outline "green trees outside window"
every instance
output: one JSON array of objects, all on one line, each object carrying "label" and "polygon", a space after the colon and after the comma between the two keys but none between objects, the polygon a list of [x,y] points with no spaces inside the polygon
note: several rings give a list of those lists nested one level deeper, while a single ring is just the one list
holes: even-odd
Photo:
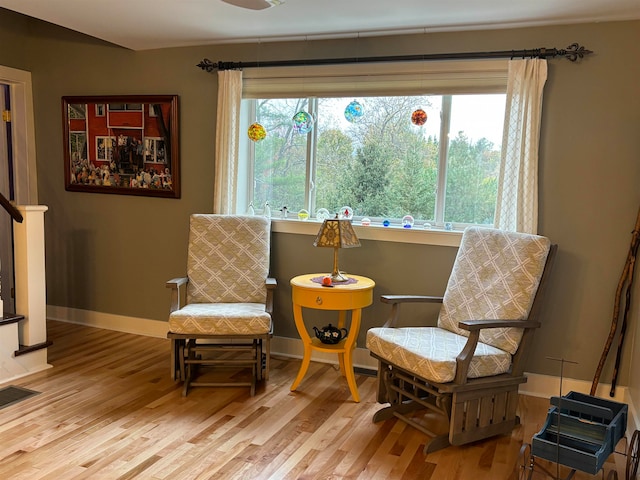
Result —
[{"label": "green trees outside window", "polygon": [[[399,220],[408,213],[418,221],[441,225],[446,222],[457,224],[492,224],[495,210],[505,98],[504,94],[487,95],[415,96],[366,97],[357,99],[364,107],[365,114],[356,122],[350,123],[344,118],[343,111],[352,98],[316,98],[243,100],[254,104],[255,117],[251,118],[249,124],[257,121],[265,127],[267,135],[264,140],[251,144],[253,151],[253,189],[248,198],[259,209],[268,200],[274,213],[285,205],[291,213],[307,208],[313,218],[316,210],[323,207],[334,213],[347,204],[354,209],[356,217]],[[293,115],[302,109],[310,113],[317,119],[313,129],[309,134],[296,134],[291,121]],[[421,127],[411,123],[411,113],[420,107],[428,113],[427,123]]]}]

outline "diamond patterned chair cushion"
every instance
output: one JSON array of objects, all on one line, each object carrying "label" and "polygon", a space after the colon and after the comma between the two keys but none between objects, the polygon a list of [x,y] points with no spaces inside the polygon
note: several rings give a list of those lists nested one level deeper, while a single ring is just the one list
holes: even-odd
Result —
[{"label": "diamond patterned chair cushion", "polygon": [[[478,227],[470,227],[465,231],[444,296],[437,326],[461,335],[468,336],[468,332],[459,328],[458,323],[463,320],[502,319],[525,319],[528,315],[543,272],[550,245],[549,239],[545,237]],[[513,354],[516,352],[522,335],[522,329],[513,328],[497,329],[485,329],[480,335],[480,341]]]},{"label": "diamond patterned chair cushion", "polygon": [[[264,217],[224,216],[196,214],[191,215],[187,267],[187,273],[189,280],[187,287],[187,304],[200,303],[237,303],[241,302],[264,303],[266,298],[265,280],[269,270],[269,221]],[[235,225],[229,228],[230,220]]]},{"label": "diamond patterned chair cushion", "polygon": [[[465,345],[467,338],[440,328],[432,327],[410,327],[406,328],[372,328],[367,333],[366,345],[368,349],[404,369],[435,382],[444,383],[452,381],[455,375],[456,367],[456,357]],[[495,375],[507,372],[511,363],[511,355],[499,349],[479,342],[475,354],[471,363],[468,377],[473,378]]]},{"label": "diamond patterned chair cushion", "polygon": [[170,331],[177,334],[228,335],[240,335],[263,334],[271,332],[271,317],[265,310],[265,305],[257,303],[223,303],[217,304],[202,303],[198,304],[190,304],[170,314],[169,321]]}]

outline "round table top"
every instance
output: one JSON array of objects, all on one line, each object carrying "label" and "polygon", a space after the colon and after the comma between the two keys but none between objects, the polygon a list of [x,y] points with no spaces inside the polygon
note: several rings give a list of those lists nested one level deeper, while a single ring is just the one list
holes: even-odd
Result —
[{"label": "round table top", "polygon": [[328,290],[334,289],[339,290],[362,290],[371,289],[375,286],[375,282],[371,279],[367,277],[356,275],[345,275],[350,279],[355,280],[355,282],[351,281],[340,283],[342,282],[334,282],[331,287],[322,285],[320,281],[316,281],[329,274],[327,273],[302,274],[293,278],[292,278],[290,282],[292,286],[309,289],[320,289],[324,288]]}]

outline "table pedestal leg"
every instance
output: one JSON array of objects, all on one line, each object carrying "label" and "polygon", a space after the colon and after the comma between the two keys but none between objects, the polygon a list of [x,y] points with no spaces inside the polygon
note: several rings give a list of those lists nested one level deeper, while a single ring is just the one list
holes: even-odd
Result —
[{"label": "table pedestal leg", "polygon": [[353,354],[356,344],[357,333],[359,332],[360,328],[362,309],[353,309],[351,315],[351,330],[344,345],[345,349],[344,353],[339,355],[340,361],[343,366],[343,371],[350,389],[354,402],[360,402],[360,398],[355,379],[353,364]]},{"label": "table pedestal leg", "polygon": [[340,358],[344,357],[344,361],[346,374],[346,378],[350,391],[355,402],[360,402],[359,392],[358,391],[354,373],[353,366],[352,356],[353,350],[349,349],[343,354],[339,354]]},{"label": "table pedestal leg", "polygon": [[298,387],[305,375],[310,364],[312,350],[311,345],[311,339],[306,331],[306,330],[302,316],[302,306],[293,304],[294,319],[303,343],[304,349],[304,353],[301,366],[296,378],[290,388],[292,392]]},{"label": "table pedestal leg", "polygon": [[311,356],[311,348],[309,344],[304,344],[304,354],[300,368],[296,378],[290,388],[291,391],[294,391],[298,387],[306,373],[310,364]]},{"label": "table pedestal leg", "polygon": [[[344,353],[338,353],[338,358],[340,370],[342,376],[346,377],[345,363],[344,358]],[[346,319],[347,311],[339,311],[338,324],[338,328],[344,328],[346,323]]]}]

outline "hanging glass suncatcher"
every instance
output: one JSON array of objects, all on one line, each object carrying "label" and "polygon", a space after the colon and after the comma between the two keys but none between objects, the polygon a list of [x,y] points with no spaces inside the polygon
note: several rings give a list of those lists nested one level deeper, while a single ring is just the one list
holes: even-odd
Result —
[{"label": "hanging glass suncatcher", "polygon": [[419,108],[414,111],[411,116],[411,121],[414,125],[421,126],[425,124],[427,120],[427,114],[423,109]]},{"label": "hanging glass suncatcher", "polygon": [[363,116],[364,112],[364,108],[360,103],[354,100],[348,104],[344,111],[344,115],[347,121],[353,123],[359,120],[359,118]]},{"label": "hanging glass suncatcher", "polygon": [[313,129],[314,119],[312,115],[305,111],[300,111],[294,115],[292,119],[294,132],[301,134],[307,134]]},{"label": "hanging glass suncatcher", "polygon": [[254,123],[249,126],[247,134],[250,140],[257,142],[263,140],[266,136],[266,130],[260,123]]}]

